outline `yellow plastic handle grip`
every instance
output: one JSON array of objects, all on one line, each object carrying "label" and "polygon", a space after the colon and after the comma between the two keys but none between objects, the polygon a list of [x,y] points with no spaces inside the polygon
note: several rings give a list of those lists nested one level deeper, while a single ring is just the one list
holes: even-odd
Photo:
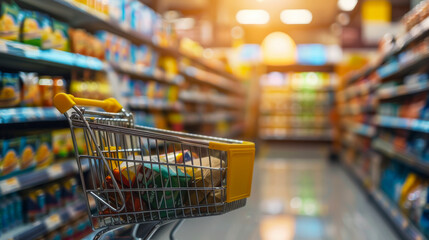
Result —
[{"label": "yellow plastic handle grip", "polygon": [[99,107],[104,109],[107,112],[111,112],[115,113],[121,111],[123,107],[122,106],[117,100],[113,98],[109,98],[104,100],[97,100],[82,98],[77,98],[70,94],[60,93],[58,93],[54,98],[54,102],[53,100],[54,105],[60,112],[64,114],[66,112],[71,108],[76,105],[85,106]]},{"label": "yellow plastic handle grip", "polygon": [[254,163],[255,157],[255,144],[251,142],[244,142],[241,144],[232,144],[216,142],[209,142],[209,148],[215,150],[225,151],[227,154],[227,175],[226,198],[226,202],[230,203],[242,199],[250,197],[252,183]]}]

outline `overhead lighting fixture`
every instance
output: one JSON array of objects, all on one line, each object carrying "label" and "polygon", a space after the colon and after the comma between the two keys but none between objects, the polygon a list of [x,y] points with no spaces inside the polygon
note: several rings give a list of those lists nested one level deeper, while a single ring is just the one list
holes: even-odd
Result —
[{"label": "overhead lighting fixture", "polygon": [[283,10],[280,15],[280,18],[283,23],[288,24],[307,24],[311,23],[312,19],[312,14],[309,10],[305,9],[290,9],[286,10]]},{"label": "overhead lighting fixture", "polygon": [[356,6],[358,2],[358,0],[338,0],[338,2],[337,4],[340,9],[340,10],[345,11],[352,11]]},{"label": "overhead lighting fixture", "polygon": [[251,24],[260,25],[268,23],[270,19],[270,16],[268,12],[264,10],[258,9],[245,9],[237,12],[236,16],[236,20],[241,24]]}]

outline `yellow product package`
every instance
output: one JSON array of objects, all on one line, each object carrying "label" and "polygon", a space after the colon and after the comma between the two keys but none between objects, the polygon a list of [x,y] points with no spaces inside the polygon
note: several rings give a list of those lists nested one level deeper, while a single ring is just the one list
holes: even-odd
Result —
[{"label": "yellow product package", "polygon": [[19,150],[20,140],[19,138],[16,138],[12,139],[3,140],[0,142],[2,147],[1,152],[2,158],[1,156],[0,169],[0,176],[6,176],[10,174],[12,174],[18,171],[19,169]]},{"label": "yellow product package", "polygon": [[0,38],[8,40],[17,41],[19,40],[19,30],[21,22],[21,15],[20,8],[13,2],[9,3],[6,1],[1,1],[0,6]]},{"label": "yellow product package", "polygon": [[41,14],[37,12],[29,11],[24,11],[21,29],[20,39],[23,43],[39,47],[43,46],[42,45],[42,27]]},{"label": "yellow product package", "polygon": [[36,162],[37,168],[41,168],[46,167],[52,164],[53,160],[52,143],[52,137],[50,133],[46,134],[42,134],[38,135],[38,140],[36,146]]}]

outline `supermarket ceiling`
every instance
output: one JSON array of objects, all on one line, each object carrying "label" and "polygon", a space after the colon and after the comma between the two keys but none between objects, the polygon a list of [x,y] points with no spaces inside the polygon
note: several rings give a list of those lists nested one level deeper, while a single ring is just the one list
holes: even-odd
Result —
[{"label": "supermarket ceiling", "polygon": [[[330,30],[331,25],[337,21],[337,17],[340,11],[337,5],[337,0],[183,0],[179,1],[175,0],[150,0],[157,3],[157,9],[161,12],[172,10],[177,10],[183,13],[183,15],[216,22],[217,30],[217,34],[221,33],[223,29],[226,36],[233,26],[239,25],[235,17],[238,11],[244,9],[261,9],[266,11],[270,14],[270,19],[268,23],[263,25],[241,25],[245,31],[245,41],[249,43],[260,43],[266,35],[274,31],[280,31],[288,33],[298,43],[314,42],[327,43],[332,42],[335,37]],[[281,22],[280,17],[281,11],[287,9],[308,9],[312,14],[312,20],[310,24],[300,25],[287,25]],[[410,0],[389,0],[392,5],[392,20],[396,21],[395,16],[399,17],[409,10]],[[360,25],[359,7],[364,0],[359,0],[355,9],[349,13],[351,17],[351,24]]]},{"label": "supermarket ceiling", "polygon": [[[293,38],[302,39],[312,39],[308,37],[309,29],[323,29],[327,30],[334,21],[338,12],[338,9],[336,4],[337,0],[184,0],[180,1],[174,0],[163,0],[158,2],[158,7],[161,11],[176,10],[180,11],[185,15],[194,16],[203,13],[211,20],[210,15],[215,17],[218,26],[229,28],[238,25],[235,16],[238,11],[244,9],[262,9],[267,11],[271,15],[268,24],[262,25],[241,25],[245,31],[245,36],[246,42],[255,43],[260,43],[265,36],[274,31],[281,31],[289,33]],[[280,17],[281,11],[286,9],[307,9],[311,11],[313,15],[312,23],[306,25],[286,25],[281,22]]]}]

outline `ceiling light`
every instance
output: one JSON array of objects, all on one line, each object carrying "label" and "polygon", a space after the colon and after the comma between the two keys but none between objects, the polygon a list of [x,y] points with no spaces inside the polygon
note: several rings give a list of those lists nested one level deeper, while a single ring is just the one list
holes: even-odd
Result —
[{"label": "ceiling light", "polygon": [[280,18],[283,23],[288,24],[307,24],[311,23],[312,19],[312,14],[309,10],[305,9],[293,9],[289,10],[283,10],[280,15]]},{"label": "ceiling light", "polygon": [[236,16],[236,20],[241,24],[265,24],[269,22],[270,17],[267,11],[258,9],[244,9],[246,10],[241,10],[237,12]]},{"label": "ceiling light", "polygon": [[338,0],[338,8],[339,6],[340,10],[345,11],[352,11],[356,6],[358,2],[358,0]]}]

